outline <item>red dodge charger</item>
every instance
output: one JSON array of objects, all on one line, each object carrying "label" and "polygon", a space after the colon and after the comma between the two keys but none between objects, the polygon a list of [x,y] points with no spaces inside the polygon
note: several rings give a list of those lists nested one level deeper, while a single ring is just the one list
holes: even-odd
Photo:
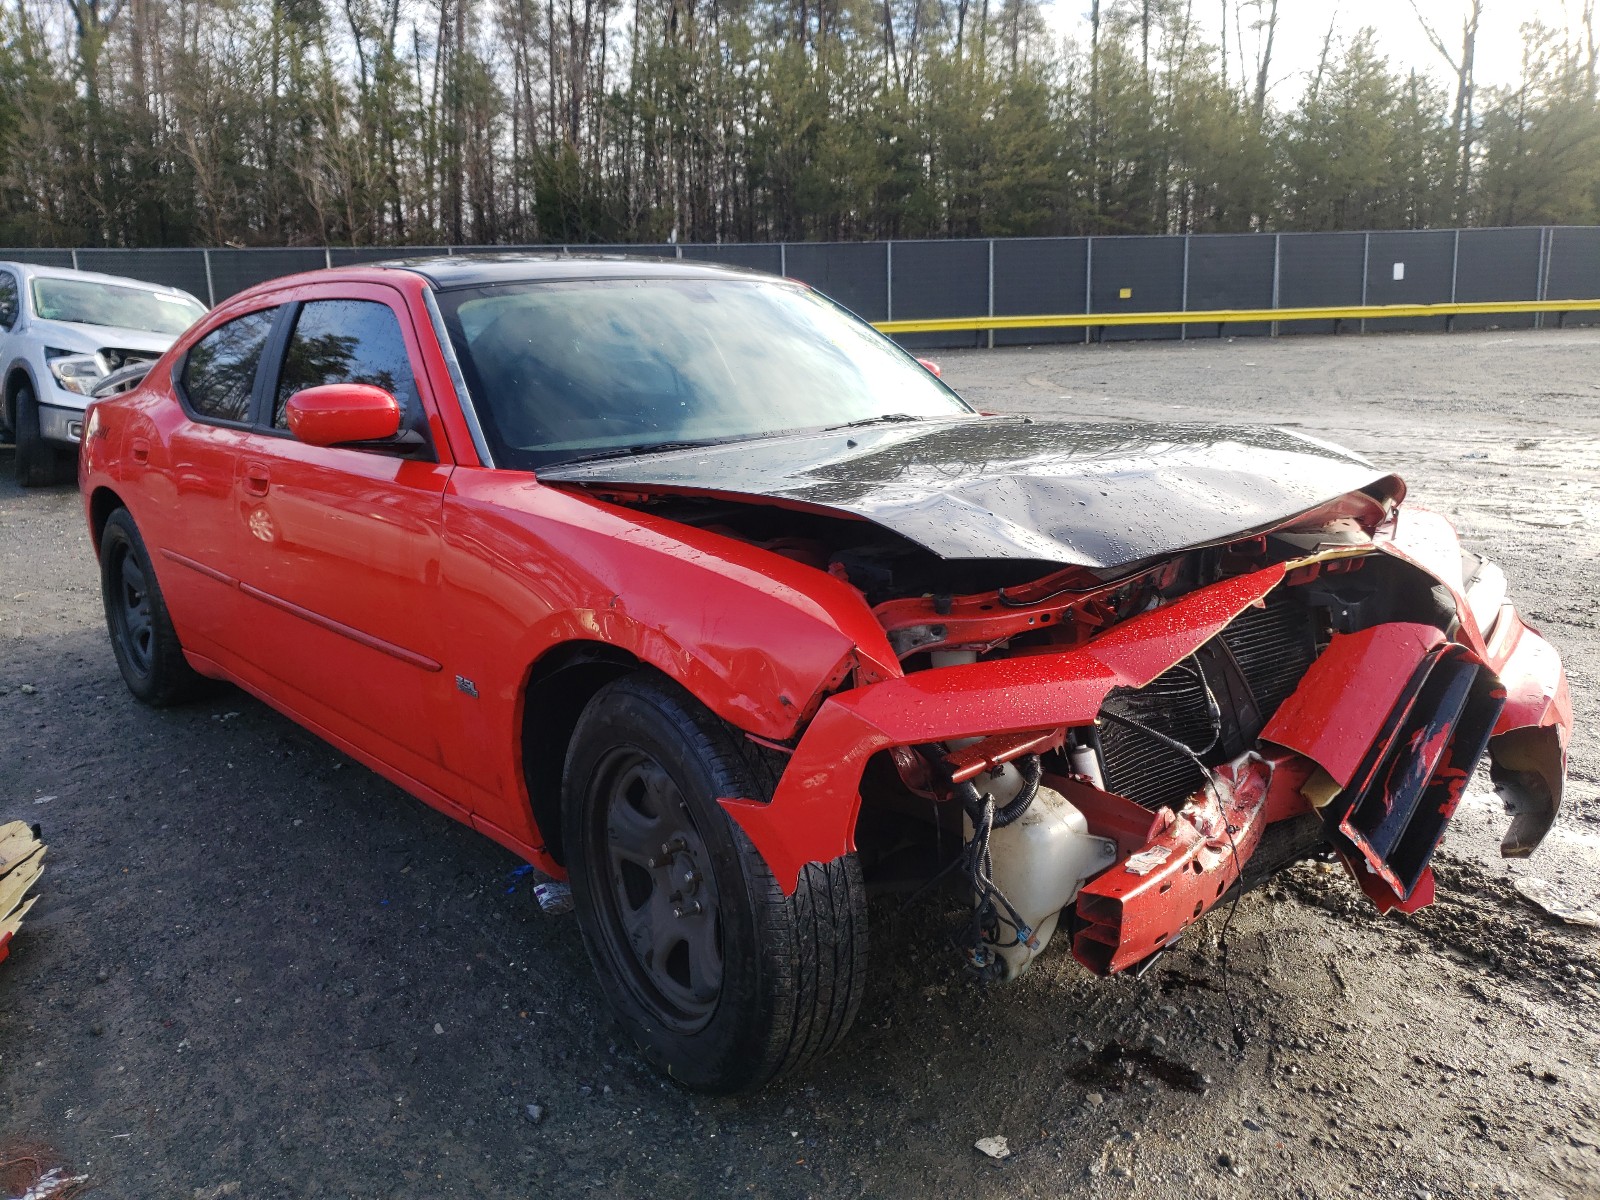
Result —
[{"label": "red dodge charger", "polygon": [[974,412],[926,366],[811,289],[787,280],[691,263],[554,256],[416,261],[297,275],[240,294],[201,319],[156,365],[109,378],[88,414],[79,467],[115,656],[133,695],[154,706],[182,701],[206,678],[232,681],[419,797],[566,882],[603,990],[647,1056],[688,1086],[723,1092],[759,1086],[833,1046],[852,1023],[867,966],[866,887],[950,885],[967,897],[956,943],[976,980],[1014,979],[1054,937],[1098,974],[1146,965],[1218,903],[1305,856],[1337,857],[1379,910],[1413,911],[1433,898],[1432,853],[1483,755],[1512,816],[1503,852],[1528,855],[1556,817],[1573,717],[1559,657],[1507,602],[1501,570],[1462,549],[1444,518],[1403,501],[1404,483],[1354,453],[1282,430],[1005,417]]}]

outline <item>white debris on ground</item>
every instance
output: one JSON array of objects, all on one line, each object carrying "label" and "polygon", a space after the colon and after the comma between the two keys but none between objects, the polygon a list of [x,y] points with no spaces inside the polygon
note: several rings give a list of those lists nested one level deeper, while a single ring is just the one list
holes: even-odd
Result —
[{"label": "white debris on ground", "polygon": [[63,1168],[55,1167],[48,1171],[16,1200],[47,1200],[60,1194],[68,1188],[86,1181],[88,1177],[84,1175],[72,1176],[67,1174]]},{"label": "white debris on ground", "polygon": [[1007,1138],[1003,1136],[991,1136],[979,1139],[975,1144],[975,1149],[991,1159],[1002,1160],[1009,1157],[1010,1153]]}]

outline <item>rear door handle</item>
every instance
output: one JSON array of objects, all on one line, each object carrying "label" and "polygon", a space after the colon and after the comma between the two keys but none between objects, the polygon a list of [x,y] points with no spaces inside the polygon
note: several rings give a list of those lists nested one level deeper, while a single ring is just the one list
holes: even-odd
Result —
[{"label": "rear door handle", "polygon": [[263,464],[248,461],[244,466],[244,488],[247,494],[258,496],[264,496],[268,494],[270,483],[270,477],[267,467]]},{"label": "rear door handle", "polygon": [[138,463],[143,464],[147,463],[149,458],[149,443],[147,439],[140,437],[132,440],[130,449],[133,459]]}]

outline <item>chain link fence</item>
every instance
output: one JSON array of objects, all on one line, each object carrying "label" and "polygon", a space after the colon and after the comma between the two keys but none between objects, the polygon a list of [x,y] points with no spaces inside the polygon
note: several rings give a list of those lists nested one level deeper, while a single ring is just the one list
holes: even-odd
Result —
[{"label": "chain link fence", "polygon": [[[178,249],[0,249],[0,259],[102,272],[179,287],[213,305],[256,283],[295,272],[401,258],[459,254],[600,253],[716,262],[794,277],[815,286],[870,321],[986,316],[1149,312],[1600,298],[1600,227],[1558,227],[1447,230],[707,245],[672,244]],[[1220,329],[1214,324],[905,334],[899,340],[913,348],[1110,340],[1217,337]],[[1277,326],[1271,321],[1227,325],[1226,336],[1334,332],[1332,320]],[[1526,328],[1544,322],[1543,314],[1490,314],[1453,317],[1453,328]],[[1444,329],[1444,317],[1363,319],[1360,329]],[[1566,324],[1600,324],[1600,313],[1572,313]]]}]

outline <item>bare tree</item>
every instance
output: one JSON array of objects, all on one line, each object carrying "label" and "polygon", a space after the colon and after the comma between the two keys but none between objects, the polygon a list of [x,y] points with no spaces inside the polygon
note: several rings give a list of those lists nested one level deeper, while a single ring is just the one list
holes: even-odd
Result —
[{"label": "bare tree", "polygon": [[1473,125],[1474,67],[1475,46],[1484,0],[1470,0],[1469,10],[1463,20],[1461,49],[1458,55],[1453,53],[1422,12],[1416,0],[1409,0],[1415,16],[1433,47],[1456,74],[1457,84],[1452,126],[1457,158],[1455,177],[1456,191],[1456,220],[1465,223],[1468,215],[1474,133]]},{"label": "bare tree", "polygon": [[[1258,129],[1264,123],[1265,105],[1278,18],[1278,0],[1270,0],[1270,8],[1266,17],[1258,17],[1255,26],[1258,36],[1257,68],[1252,113]],[[1261,6],[1260,0],[1257,0],[1258,13]]]}]

